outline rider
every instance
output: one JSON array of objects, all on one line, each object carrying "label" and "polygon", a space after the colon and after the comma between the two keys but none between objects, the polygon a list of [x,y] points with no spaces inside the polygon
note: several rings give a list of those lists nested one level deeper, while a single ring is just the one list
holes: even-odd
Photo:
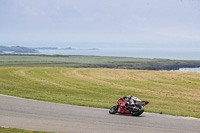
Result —
[{"label": "rider", "polygon": [[128,95],[130,96],[127,96],[123,97],[123,101],[124,99],[127,103],[126,107],[124,106],[121,107],[125,110],[127,110],[128,108],[132,108],[133,110],[137,110],[135,104],[136,101],[140,101],[141,100],[136,97],[132,96]]},{"label": "rider", "polygon": [[134,98],[136,97],[132,96],[128,95],[130,96],[127,96],[123,97],[123,100],[128,101],[126,102],[130,105],[134,105],[134,101],[135,103]]}]

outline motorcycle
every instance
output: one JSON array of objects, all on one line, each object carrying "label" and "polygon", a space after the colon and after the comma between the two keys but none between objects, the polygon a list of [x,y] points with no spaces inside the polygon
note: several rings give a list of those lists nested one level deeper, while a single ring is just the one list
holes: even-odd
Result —
[{"label": "motorcycle", "polygon": [[117,103],[117,105],[116,105],[111,108],[110,107],[109,113],[112,114],[117,114],[115,113],[124,114],[131,114],[133,116],[137,116],[141,115],[144,111],[144,106],[148,104],[150,102],[146,101],[141,101],[139,98],[131,96],[126,96],[124,97],[119,99]]}]

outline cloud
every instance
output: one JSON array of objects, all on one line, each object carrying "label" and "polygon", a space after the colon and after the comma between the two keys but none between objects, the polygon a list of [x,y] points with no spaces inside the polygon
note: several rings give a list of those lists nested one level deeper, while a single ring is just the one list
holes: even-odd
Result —
[{"label": "cloud", "polygon": [[102,41],[139,42],[174,41],[179,41],[183,40],[186,41],[199,40],[200,32],[200,8],[199,10],[200,1],[196,0],[170,0],[166,1],[154,0],[108,0],[100,0],[96,1],[92,0],[8,0],[0,0],[0,16],[2,19],[0,23],[0,34],[5,38],[10,39],[14,38],[25,39],[23,38],[36,40],[39,39],[46,39],[79,41]]}]

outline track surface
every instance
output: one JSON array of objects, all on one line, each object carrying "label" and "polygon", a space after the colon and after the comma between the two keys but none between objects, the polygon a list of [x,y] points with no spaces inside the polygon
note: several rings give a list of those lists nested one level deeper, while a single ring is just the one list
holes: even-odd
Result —
[{"label": "track surface", "polygon": [[147,113],[142,114],[140,117],[135,117],[128,115],[111,115],[108,113],[108,109],[101,109],[69,105],[53,103],[25,99],[8,96],[2,95],[0,93],[0,126],[26,129],[46,131],[62,132],[73,133],[108,133],[112,132],[119,133],[131,133],[135,132],[142,133],[146,132],[151,133],[156,133],[154,132],[163,133],[200,133],[200,119],[194,119],[182,117],[178,117],[166,115]]}]

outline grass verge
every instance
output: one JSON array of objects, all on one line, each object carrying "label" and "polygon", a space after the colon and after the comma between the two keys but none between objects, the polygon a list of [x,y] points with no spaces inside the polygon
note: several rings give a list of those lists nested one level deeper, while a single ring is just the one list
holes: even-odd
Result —
[{"label": "grass verge", "polygon": [[52,132],[37,131],[28,130],[13,128],[8,128],[0,127],[0,133],[54,133]]},{"label": "grass verge", "polygon": [[0,67],[0,93],[4,94],[33,99],[52,102],[93,107],[108,108],[116,104],[118,98],[127,95],[133,95],[150,102],[150,104],[145,107],[145,111],[150,112],[167,114],[200,118],[200,73],[174,72],[158,71],[136,70],[114,69],[74,68],[52,67]]}]

